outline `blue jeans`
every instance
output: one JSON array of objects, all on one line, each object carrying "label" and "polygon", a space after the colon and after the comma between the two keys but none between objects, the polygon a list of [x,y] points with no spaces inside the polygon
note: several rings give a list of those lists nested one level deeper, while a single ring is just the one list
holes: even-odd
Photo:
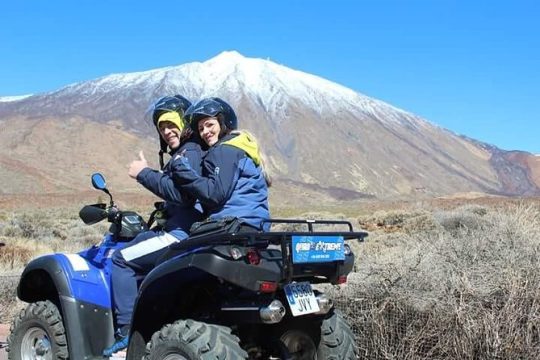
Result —
[{"label": "blue jeans", "polygon": [[120,250],[115,251],[112,257],[111,284],[116,318],[116,324],[119,329],[124,328],[130,324],[132,314],[138,291],[138,282],[144,278],[154,267],[155,263],[168,249],[169,245],[187,238],[187,234],[183,231],[179,230],[175,230],[171,232],[156,232],[151,230],[140,234],[133,239],[127,246]]}]

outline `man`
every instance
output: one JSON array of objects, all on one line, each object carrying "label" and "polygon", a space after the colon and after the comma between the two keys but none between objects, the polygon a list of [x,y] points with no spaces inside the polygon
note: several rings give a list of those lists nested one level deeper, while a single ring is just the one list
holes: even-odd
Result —
[{"label": "man", "polygon": [[[179,95],[163,97],[156,102],[151,110],[152,120],[160,136],[160,163],[162,167],[162,171],[150,169],[142,151],[139,154],[139,159],[132,162],[129,167],[128,174],[157,196],[165,200],[164,211],[166,220],[162,226],[140,234],[121,250],[114,253],[112,259],[111,287],[115,306],[116,342],[103,351],[103,355],[108,356],[127,347],[129,342],[129,331],[131,318],[138,291],[138,281],[152,270],[157,259],[167,251],[169,245],[187,238],[189,229],[194,222],[201,220],[202,214],[196,205],[195,199],[187,194],[181,192],[175,185],[172,179],[172,165],[174,156],[180,154],[187,159],[194,170],[200,172],[202,154],[200,145],[192,136],[193,132],[184,120],[184,113],[191,104],[188,100]],[[163,167],[163,155],[167,150],[172,159]]]}]

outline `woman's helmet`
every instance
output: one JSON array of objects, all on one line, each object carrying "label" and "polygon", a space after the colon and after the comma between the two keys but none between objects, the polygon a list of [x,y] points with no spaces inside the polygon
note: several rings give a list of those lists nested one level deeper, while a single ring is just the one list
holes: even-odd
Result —
[{"label": "woman's helmet", "polygon": [[[159,135],[158,121],[161,115],[168,112],[175,112],[179,115],[180,119],[185,119],[185,113],[187,109],[191,106],[191,102],[187,99],[181,95],[175,95],[171,96],[166,96],[159,99],[151,106],[147,113],[151,115],[152,121]],[[159,134],[160,144],[160,163],[163,168],[163,155],[167,150],[167,144],[163,138]]]},{"label": "woman's helmet", "polygon": [[185,118],[195,133],[198,133],[198,121],[203,118],[208,117],[217,117],[221,127],[221,135],[237,129],[238,125],[237,117],[234,111],[230,105],[222,99],[215,97],[208,98],[205,98],[190,106],[185,113]]}]

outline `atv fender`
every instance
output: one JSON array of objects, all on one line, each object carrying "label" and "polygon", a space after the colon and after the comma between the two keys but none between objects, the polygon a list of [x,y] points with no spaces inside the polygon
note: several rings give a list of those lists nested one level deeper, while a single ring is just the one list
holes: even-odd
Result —
[{"label": "atv fender", "polygon": [[33,303],[38,301],[49,300],[57,305],[61,313],[66,330],[70,356],[75,359],[91,359],[95,357],[101,357],[102,350],[114,340],[113,320],[109,295],[104,296],[107,289],[99,270],[89,266],[82,257],[75,255],[71,258],[62,254],[55,254],[40,257],[33,260],[25,267],[17,288],[17,295],[22,301]]}]

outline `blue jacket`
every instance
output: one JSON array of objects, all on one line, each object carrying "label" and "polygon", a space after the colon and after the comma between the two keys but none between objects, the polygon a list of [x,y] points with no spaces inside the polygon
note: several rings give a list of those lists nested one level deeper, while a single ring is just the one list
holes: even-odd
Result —
[{"label": "blue jacket", "polygon": [[201,174],[202,151],[199,144],[192,141],[188,141],[182,145],[171,154],[171,160],[167,163],[162,171],[159,171],[148,168],[143,169],[137,176],[137,181],[157,196],[165,201],[165,207],[167,215],[167,219],[164,231],[171,232],[177,237],[187,237],[190,228],[193,223],[202,219],[202,210],[194,197],[176,186],[171,176],[173,167],[175,161],[180,161],[180,159],[174,160],[176,154],[183,154],[182,159],[186,159],[193,173]]},{"label": "blue jacket", "polygon": [[198,174],[189,161],[183,156],[173,163],[173,179],[180,188],[196,197],[201,203],[206,213],[211,219],[215,219],[227,216],[234,216],[239,218],[244,222],[258,229],[268,230],[269,224],[261,228],[261,221],[269,219],[268,188],[263,174],[261,170],[258,146],[246,133],[227,135],[210,148],[203,158],[202,175]]}]

